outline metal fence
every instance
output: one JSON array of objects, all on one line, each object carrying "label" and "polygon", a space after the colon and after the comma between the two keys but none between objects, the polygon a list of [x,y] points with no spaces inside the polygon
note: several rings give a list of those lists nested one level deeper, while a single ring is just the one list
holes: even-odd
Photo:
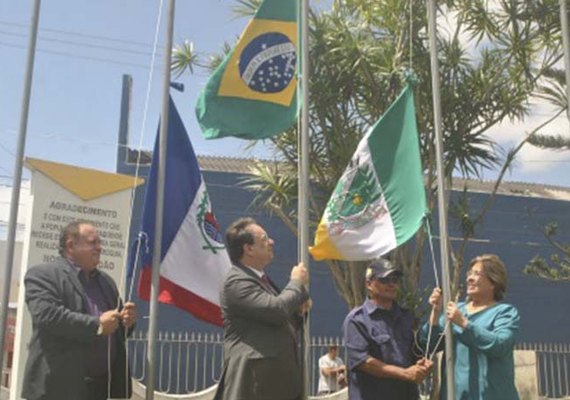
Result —
[{"label": "metal fence", "polygon": [[[223,352],[221,334],[170,333],[160,332],[157,344],[157,364],[155,380],[156,391],[172,394],[186,394],[199,392],[215,384],[220,377]],[[517,350],[533,351],[535,355],[536,385],[540,399],[570,399],[570,344],[555,344],[523,343],[516,346]],[[315,395],[317,391],[319,375],[318,361],[321,356],[327,353],[329,344],[339,345],[339,357],[346,361],[346,351],[340,338],[330,337],[313,337],[309,345],[307,367],[309,368],[310,394]],[[147,377],[146,370],[147,342],[146,333],[136,332],[128,341],[129,357],[131,361],[133,377],[144,383]],[[2,378],[0,384],[3,388],[9,386],[11,370],[6,364],[2,370]],[[419,388],[424,396],[428,394],[433,383],[429,380]]]},{"label": "metal fence", "polygon": [[[220,334],[160,333],[157,346],[158,350],[155,381],[157,390],[165,393],[178,394],[194,393],[205,389],[216,383],[220,376],[223,352],[222,347],[222,338]],[[538,393],[541,398],[570,398],[570,344],[525,344],[517,345],[517,350],[527,350],[534,351],[536,356],[536,373]],[[319,374],[318,361],[321,356],[327,353],[329,344],[339,345],[339,357],[346,361],[346,351],[340,338],[330,337],[313,337],[309,345],[308,362],[311,396],[317,393]],[[146,350],[146,334],[136,333],[129,341],[129,349],[134,378],[144,382],[146,378],[145,366]],[[420,388],[424,395],[429,393],[432,382],[427,382]]]},{"label": "metal fence", "polygon": [[[158,364],[155,370],[155,385],[157,391],[173,394],[183,394],[199,392],[217,383],[221,374],[221,368],[223,353],[223,343],[221,334],[167,333],[161,332],[157,342],[157,358]],[[317,337],[312,339],[309,345],[309,358],[308,363],[311,394],[316,394],[318,387],[319,372],[318,363],[320,357],[327,353],[329,344],[339,345],[339,357],[346,361],[346,351],[339,338],[330,338]],[[145,383],[147,376],[145,361],[147,357],[147,342],[146,333],[135,332],[128,342],[128,346],[133,378]]]},{"label": "metal fence", "polygon": [[[194,393],[205,389],[216,383],[220,377],[223,351],[221,334],[170,333],[160,332],[156,346],[158,353],[156,359],[158,364],[155,369],[155,389],[160,392],[175,394],[181,394]],[[133,378],[145,383],[147,378],[146,366],[147,350],[147,342],[146,333],[135,332],[128,341],[128,348]]]},{"label": "metal fence", "polygon": [[534,351],[536,356],[537,380],[538,391],[540,396],[546,398],[570,398],[570,344],[535,344],[524,343],[517,346],[518,350],[529,350]]}]

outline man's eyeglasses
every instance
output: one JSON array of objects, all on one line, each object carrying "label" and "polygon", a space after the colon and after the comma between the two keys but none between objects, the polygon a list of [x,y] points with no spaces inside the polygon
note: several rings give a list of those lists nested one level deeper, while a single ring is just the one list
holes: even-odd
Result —
[{"label": "man's eyeglasses", "polygon": [[381,278],[382,277],[376,277],[375,279],[379,282],[383,284],[399,284],[401,281],[401,277],[398,275],[389,275],[389,276]]}]

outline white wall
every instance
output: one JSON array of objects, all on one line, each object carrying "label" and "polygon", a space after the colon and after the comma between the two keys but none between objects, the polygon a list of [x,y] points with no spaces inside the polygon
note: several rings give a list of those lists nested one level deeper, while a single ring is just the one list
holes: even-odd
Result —
[{"label": "white wall", "polygon": [[[12,281],[9,301],[13,302],[17,301],[17,293],[19,282],[23,237],[25,229],[25,223],[27,216],[31,199],[30,192],[30,180],[24,180],[21,185],[20,198],[18,212],[18,222],[16,230],[16,242],[14,252],[14,257],[12,271]],[[5,270],[6,253],[7,245],[6,241],[8,229],[12,188],[6,181],[0,184],[0,280],[4,278]]]},{"label": "white wall", "polygon": [[[20,274],[20,270],[22,255],[22,249],[23,245],[22,242],[16,242],[15,244],[13,264],[12,268],[11,285],[11,289],[9,299],[10,302],[15,302],[17,301],[19,282]],[[2,281],[5,273],[5,269],[6,253],[7,245],[6,240],[0,240],[0,281]]]}]

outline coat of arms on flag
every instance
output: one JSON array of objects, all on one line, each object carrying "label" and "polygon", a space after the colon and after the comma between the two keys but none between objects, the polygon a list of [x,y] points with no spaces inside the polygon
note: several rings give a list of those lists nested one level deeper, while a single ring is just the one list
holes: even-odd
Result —
[{"label": "coat of arms on flag", "polygon": [[197,215],[196,213],[197,224],[200,228],[200,231],[205,242],[203,249],[208,249],[215,254],[220,250],[225,251],[225,248],[223,236],[221,232],[221,228],[212,211],[208,193],[204,191],[200,200]]},{"label": "coat of arms on flag", "polygon": [[[172,99],[170,99],[166,154],[166,173],[164,185],[164,196],[169,201],[163,212],[163,222],[160,264],[160,284],[158,298],[160,302],[174,305],[191,313],[198,318],[216,325],[222,325],[222,318],[219,303],[219,291],[224,278],[231,265],[224,243],[221,228],[214,215],[205,183],[200,171],[197,159],[185,128]],[[139,278],[139,296],[145,300],[149,300],[152,274],[153,245],[155,236],[156,199],[159,147],[159,141],[157,135],[144,205],[141,232],[147,242],[144,247],[148,249],[142,256],[142,268]]]},{"label": "coat of arms on flag", "polygon": [[315,260],[331,259],[355,261],[372,259],[384,254],[407,241],[420,227],[427,210],[423,180],[412,87],[407,86],[387,111],[367,133],[360,142],[351,160],[336,186],[326,207],[315,236],[315,245],[309,249]]},{"label": "coat of arms on flag", "polygon": [[332,235],[340,235],[347,229],[355,229],[367,223],[376,218],[380,218],[383,213],[387,213],[387,208],[385,200],[382,196],[381,188],[374,173],[370,164],[370,159],[363,161],[363,157],[359,157],[355,160],[351,161],[345,173],[338,182],[336,187],[327,206],[327,211],[331,221],[329,228]]}]

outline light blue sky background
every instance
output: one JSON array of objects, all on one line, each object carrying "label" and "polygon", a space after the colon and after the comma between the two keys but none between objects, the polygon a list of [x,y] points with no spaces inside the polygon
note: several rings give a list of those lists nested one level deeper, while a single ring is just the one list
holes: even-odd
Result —
[{"label": "light blue sky background", "polygon": [[[149,77],[152,48],[159,9],[159,1],[109,0],[92,1],[78,0],[42,0],[26,150],[26,156],[35,157],[114,172],[122,79],[123,73],[133,76],[133,100],[130,124],[130,142],[137,148],[141,142],[144,149],[152,149],[160,113],[165,21],[167,1],[164,1],[158,49],[153,74]],[[1,0],[0,8],[0,175],[12,176],[19,124],[29,30],[33,2],[29,0]],[[233,42],[246,23],[246,19],[236,19],[230,10],[234,0],[180,1],[176,5],[174,42],[179,43],[187,39],[195,42],[195,48],[203,59],[218,51],[226,40]],[[186,125],[197,154],[233,156],[244,155],[239,150],[245,142],[231,139],[208,141],[202,139],[194,114],[194,106],[198,92],[207,80],[207,72],[198,68],[193,76],[186,74],[179,80],[186,85],[185,93],[171,92]],[[146,92],[151,78],[150,95],[145,127],[142,131]]]},{"label": "light blue sky background", "polygon": [[[26,150],[27,156],[109,171],[115,170],[122,74],[130,74],[133,78],[133,100],[130,124],[130,139],[132,147],[152,148],[160,109],[165,19],[167,0],[164,1],[157,57],[150,87],[150,100],[143,130],[143,112],[149,79],[151,54],[160,2],[147,0],[42,0]],[[32,0],[0,0],[0,178],[0,183],[11,183],[19,124]],[[220,50],[224,41],[233,42],[247,23],[247,19],[235,18],[231,10],[236,0],[177,0],[174,43],[191,40],[203,60]],[[193,76],[187,74],[180,80],[187,86],[184,93],[173,92],[173,97],[182,116],[197,154],[241,157],[249,155],[271,157],[265,148],[259,147],[249,154],[242,148],[246,142],[234,139],[207,141],[202,139],[194,114],[194,105],[199,91],[207,79],[207,72],[198,68]],[[570,186],[570,154],[546,152],[528,147],[523,151],[515,167],[505,179]],[[493,134],[504,146],[514,145],[528,129],[547,118],[549,111],[539,106],[535,115],[524,125],[504,125],[494,130]],[[560,118],[554,128],[556,132],[569,135],[567,118]],[[487,173],[484,178],[492,178],[494,173]]]}]

